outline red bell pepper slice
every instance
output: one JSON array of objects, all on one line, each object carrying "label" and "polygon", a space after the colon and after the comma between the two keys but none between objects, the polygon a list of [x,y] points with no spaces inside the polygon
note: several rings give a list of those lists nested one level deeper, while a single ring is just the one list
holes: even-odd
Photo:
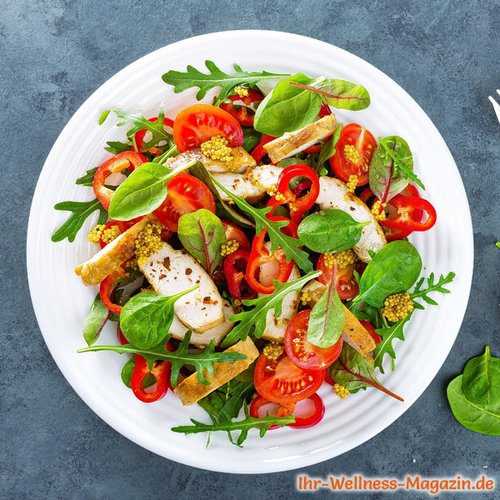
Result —
[{"label": "red bell pepper slice", "polygon": [[146,162],[146,158],[137,152],[131,151],[126,151],[116,155],[102,163],[98,168],[94,176],[93,183],[93,189],[96,196],[101,203],[104,209],[108,210],[114,191],[105,186],[105,182],[108,176],[112,174],[121,172],[126,169],[132,171],[140,165]]},{"label": "red bell pepper slice", "polygon": [[[140,355],[135,355],[135,366],[131,378],[131,387],[134,394],[140,401],[147,403],[154,402],[164,397],[169,387],[169,383],[171,368],[169,361],[160,361],[155,362],[153,368],[149,369],[146,359]],[[145,378],[149,375],[153,375],[156,381],[150,386],[146,388],[143,386]]]},{"label": "red bell pepper slice", "polygon": [[245,279],[245,273],[250,255],[250,252],[243,249],[239,249],[225,257],[223,265],[223,268],[229,293],[234,299],[241,300],[253,299],[257,297],[257,293],[253,289],[249,287]]},{"label": "red bell pepper slice", "polygon": [[[390,205],[396,209],[395,211],[388,210],[389,214],[388,218],[380,222],[382,226],[392,229],[399,229],[405,231],[426,231],[433,227],[436,222],[437,218],[436,210],[430,202],[422,198],[413,196],[405,196],[401,194],[394,196],[390,201]],[[421,222],[422,212],[426,212],[427,216],[425,220]]]},{"label": "red bell pepper slice", "polygon": [[128,275],[121,267],[119,270],[113,273],[106,278],[101,282],[99,291],[101,300],[104,306],[113,314],[120,315],[121,309],[123,307],[113,302],[112,298],[113,296],[114,290],[119,280]]},{"label": "red bell pepper slice", "polygon": [[263,135],[260,142],[259,143],[253,150],[251,154],[251,155],[256,161],[258,164],[268,153],[266,149],[264,149],[264,145],[270,142],[276,138],[276,137],[271,136],[267,135]]},{"label": "red bell pepper slice", "polygon": [[[241,97],[237,94],[230,95],[229,99],[233,102],[229,103],[221,103],[220,108],[231,114],[243,126],[253,126],[254,122],[254,115],[255,113],[253,109],[249,107],[254,103],[262,101],[264,97],[262,93],[254,89],[248,89],[248,96]],[[239,101],[243,102],[245,106],[234,105],[233,103]]]},{"label": "red bell pepper slice", "polygon": [[[293,413],[296,407],[299,402],[295,404],[293,408],[286,407],[270,402],[258,394],[252,401],[249,408],[250,416],[254,418],[262,418],[267,414],[271,414],[275,416],[287,416]],[[306,428],[314,426],[322,420],[325,412],[325,406],[320,396],[316,392],[314,394],[302,401],[309,400],[312,402],[312,410],[305,416],[295,416],[295,422],[286,426],[293,428]],[[269,431],[281,427],[278,425],[269,426]]]},{"label": "red bell pepper slice", "polygon": [[361,325],[366,329],[377,345],[378,344],[382,341],[382,340],[381,336],[377,333],[375,328],[372,324],[365,320],[360,320]]},{"label": "red bell pepper slice", "polygon": [[[252,247],[245,275],[245,279],[252,289],[259,293],[265,294],[269,294],[273,292],[276,287],[272,284],[272,280],[276,280],[282,282],[286,282],[291,274],[293,267],[293,261],[287,262],[285,254],[281,248],[277,249],[274,253],[268,250],[264,246],[267,230],[263,229],[259,235],[255,237],[252,243]],[[260,279],[261,267],[267,264],[269,265],[273,262],[276,268],[274,275],[269,283],[262,283]]]},{"label": "red bell pepper slice", "polygon": [[[135,133],[134,140],[137,151],[142,152],[143,152],[144,140],[147,130],[143,129],[145,130],[139,130],[139,131]],[[172,119],[164,117],[164,125],[169,127],[173,129],[173,125],[174,123]],[[155,123],[158,119],[158,117],[154,117],[149,119],[149,121]]]}]

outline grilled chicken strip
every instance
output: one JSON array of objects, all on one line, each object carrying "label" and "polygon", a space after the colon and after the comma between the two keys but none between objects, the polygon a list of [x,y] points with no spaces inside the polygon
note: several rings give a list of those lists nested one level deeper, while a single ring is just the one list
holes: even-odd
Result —
[{"label": "grilled chicken strip", "polygon": [[286,133],[282,136],[270,142],[263,146],[268,153],[270,158],[273,163],[277,163],[283,159],[294,155],[303,151],[314,144],[327,137],[332,135],[338,124],[335,117],[332,113],[296,131]]},{"label": "grilled chicken strip", "polygon": [[320,192],[316,202],[321,209],[340,209],[352,216],[355,221],[360,222],[369,222],[369,224],[363,228],[360,240],[353,248],[359,259],[365,262],[369,262],[371,258],[368,252],[370,250],[376,252],[387,243],[385,236],[380,226],[368,207],[356,196],[347,193],[347,187],[343,182],[337,179],[329,177],[320,177]]},{"label": "grilled chicken strip", "polygon": [[181,297],[174,305],[174,311],[177,317],[183,325],[197,333],[204,333],[223,323],[225,319],[223,307],[223,301],[215,284],[197,260],[184,250],[176,250],[167,243],[164,243],[161,249],[147,259],[146,263],[139,267],[156,292],[164,296],[172,295],[188,289],[195,285],[199,285],[197,289]]}]

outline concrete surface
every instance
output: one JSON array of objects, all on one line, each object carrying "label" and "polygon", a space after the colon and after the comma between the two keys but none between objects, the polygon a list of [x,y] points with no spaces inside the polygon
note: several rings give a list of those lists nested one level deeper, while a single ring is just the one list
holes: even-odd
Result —
[{"label": "concrete surface", "polygon": [[[55,139],[73,113],[95,89],[122,67],[156,48],[190,36],[222,30],[254,28],[273,29],[309,35],[352,51],[381,69],[403,86],[430,116],[448,143],[463,177],[472,210],[475,239],[475,272],[471,298],[461,333],[447,361],[427,391],[403,417],[371,441],[339,458],[305,469],[310,476],[360,472],[370,476],[401,476],[405,474],[478,476],[484,472],[499,479],[499,439],[472,433],[456,424],[446,402],[445,387],[450,378],[461,371],[466,360],[490,344],[495,355],[500,356],[498,337],[499,269],[500,254],[493,244],[500,235],[498,210],[500,126],[486,97],[500,87],[499,1],[356,1],[219,1],[211,0],[164,2],[37,0],[2,0],[0,10],[0,73],[2,181],[0,191],[3,215],[0,219],[2,264],[1,341],[0,498],[294,498],[294,472],[259,476],[239,476],[210,473],[170,462],[132,444],[101,421],[70,388],[52,360],[40,335],[30,302],[24,261],[25,237],[31,198],[40,169]],[[358,497],[378,499],[381,493]]]}]

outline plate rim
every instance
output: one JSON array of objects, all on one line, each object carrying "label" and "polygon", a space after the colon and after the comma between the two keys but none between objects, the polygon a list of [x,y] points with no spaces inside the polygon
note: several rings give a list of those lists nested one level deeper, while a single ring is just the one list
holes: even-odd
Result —
[{"label": "plate rim", "polygon": [[[367,61],[349,51],[324,41],[298,34],[272,30],[229,30],[209,33],[180,40],[156,49],[140,57],[124,67],[101,84],[84,100],[65,125],[53,144],[41,170],[34,192],[29,215],[26,250],[27,270],[30,295],[40,331],[52,357],[65,379],[88,407],[111,427],[127,438],[140,446],[168,459],[194,467],[206,470],[229,473],[268,473],[298,469],[331,459],[357,447],[374,437],[392,424],[416,402],[434,379],[445,362],[458,336],[466,311],[471,292],[474,258],[473,231],[470,207],[462,178],[452,154],[439,131],[427,114],[417,102],[405,89],[389,76]],[[34,251],[34,214],[38,200],[41,196],[42,186],[42,172],[53,159],[62,140],[67,132],[96,97],[110,87],[133,67],[165,50],[209,39],[231,38],[237,36],[273,36],[281,42],[294,39],[299,43],[311,43],[323,46],[327,50],[337,50],[367,66],[381,79],[395,85],[402,94],[416,106],[431,129],[428,133],[433,135],[439,141],[444,153],[449,156],[456,169],[458,182],[462,192],[468,219],[465,223],[469,235],[467,252],[469,260],[467,269],[460,270],[461,277],[465,282],[464,287],[465,291],[464,305],[456,319],[458,329],[439,366],[425,386],[417,389],[415,398],[411,404],[402,406],[396,417],[391,417],[389,422],[377,426],[376,432],[364,434],[363,438],[354,441],[353,445],[336,453],[310,455],[306,461],[303,456],[299,465],[284,460],[268,463],[262,462],[250,469],[242,456],[243,467],[239,466],[230,471],[224,467],[218,467],[215,461],[201,464],[182,456],[173,456],[152,446],[145,445],[144,442],[115,420],[112,424],[94,399],[90,401],[82,396],[75,381],[64,372],[41,326],[41,313],[36,304],[34,295],[35,283],[34,260],[30,258]]]}]

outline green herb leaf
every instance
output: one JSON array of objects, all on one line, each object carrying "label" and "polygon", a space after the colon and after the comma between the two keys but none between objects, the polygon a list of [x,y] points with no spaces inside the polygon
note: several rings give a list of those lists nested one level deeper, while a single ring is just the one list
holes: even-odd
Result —
[{"label": "green herb leaf", "polygon": [[491,356],[489,346],[486,346],[484,354],[473,358],[468,361],[464,369],[462,383],[462,389],[465,396],[470,402],[481,405],[491,405],[500,403],[500,359]]},{"label": "green herb leaf", "polygon": [[263,229],[267,230],[273,252],[280,248],[284,251],[288,262],[294,260],[297,265],[302,271],[307,272],[313,271],[312,264],[307,253],[300,248],[301,244],[300,240],[286,235],[280,230],[288,224],[286,221],[271,221],[267,218],[267,214],[271,209],[271,207],[257,208],[252,206],[242,198],[236,195],[223,186],[212,176],[212,181],[216,186],[230,197],[239,209],[251,216],[255,222],[257,235],[261,233]]},{"label": "green herb leaf", "polygon": [[465,427],[475,432],[490,435],[500,435],[500,403],[489,405],[482,405],[469,401],[466,397],[462,389],[463,383],[463,375],[459,375],[448,384],[447,391],[447,395],[450,406],[453,413],[458,422]]},{"label": "green herb leaf", "polygon": [[173,170],[171,170],[155,162],[148,162],[141,165],[130,174],[117,189],[112,197],[109,209],[109,216],[116,220],[129,220],[150,213],[161,205],[167,196],[167,187],[168,181],[183,171],[189,168],[196,163],[196,159],[191,162],[186,163]]},{"label": "green herb leaf", "polygon": [[410,242],[399,240],[390,243],[381,248],[373,257],[367,266],[359,281],[360,292],[353,300],[354,304],[364,301],[375,307],[382,307],[385,299],[392,294],[407,291],[415,282],[420,274],[422,266],[422,260],[417,250]]},{"label": "green herb leaf", "polygon": [[174,145],[172,136],[164,129],[164,112],[160,110],[157,120],[153,122],[146,118],[140,113],[131,114],[119,108],[112,108],[103,112],[99,120],[99,125],[103,124],[107,118],[110,112],[115,113],[119,120],[116,125],[121,126],[131,125],[131,127],[127,132],[128,139],[133,143],[135,134],[139,131],[145,130],[151,134],[151,139],[144,143],[142,150],[147,150],[154,146],[157,147],[167,148]]},{"label": "green herb leaf", "polygon": [[[354,314],[356,318],[360,320],[364,320],[369,322],[376,328],[380,328],[385,325],[379,308],[374,307],[369,304],[365,302],[358,303],[354,303],[351,301],[348,306],[349,310]],[[359,274],[356,280],[359,284]]]},{"label": "green herb leaf", "polygon": [[353,348],[345,342],[344,344],[341,353],[338,359],[330,366],[329,371],[332,379],[337,383],[347,388],[352,394],[362,389],[366,389],[369,385],[400,401],[405,401],[400,397],[386,388],[377,380],[374,369],[370,363]]},{"label": "green herb leaf", "polygon": [[215,363],[230,363],[247,358],[244,354],[236,352],[214,352],[215,348],[214,339],[203,351],[196,353],[189,352],[189,343],[192,332],[188,332],[176,350],[172,352],[166,349],[166,342],[162,342],[153,348],[142,349],[131,344],[121,345],[95,345],[90,347],[78,349],[78,353],[101,351],[110,351],[122,354],[138,354],[144,357],[147,361],[151,370],[155,361],[164,360],[171,362],[171,382],[172,388],[176,386],[180,369],[186,365],[192,366],[196,369],[198,380],[205,385],[209,385],[209,381],[206,378],[206,373],[213,376],[213,368]]},{"label": "green herb leaf", "polygon": [[194,257],[199,260],[209,274],[212,275],[222,260],[220,250],[222,244],[226,243],[226,239],[224,227],[220,219],[214,214],[208,210],[204,209],[200,209],[195,212],[182,215],[178,222],[178,236],[185,249]]},{"label": "green herb leaf", "polygon": [[83,327],[83,335],[84,339],[89,346],[93,345],[98,338],[109,317],[109,310],[103,305],[99,294],[97,294],[93,302],[90,310],[83,322],[82,329]]},{"label": "green herb leaf", "polygon": [[307,341],[316,346],[323,348],[328,348],[334,345],[338,341],[342,334],[345,320],[345,311],[336,289],[336,268],[332,276],[332,280],[321,297],[311,310],[307,333]]},{"label": "green herb leaf", "polygon": [[[372,191],[377,197],[385,202],[388,201],[401,192],[406,188],[409,182],[409,178],[406,173],[413,172],[413,159],[411,151],[406,141],[400,137],[396,136],[390,136],[383,139],[383,143],[379,144],[372,157],[369,168],[369,184]],[[393,158],[388,152],[388,148],[398,159],[399,168],[396,164]],[[404,170],[400,167],[404,164]]]},{"label": "green herb leaf", "polygon": [[79,202],[69,201],[61,202],[55,205],[53,209],[64,211],[68,211],[72,212],[65,223],[62,224],[53,234],[51,238],[52,242],[58,242],[67,238],[69,242],[73,242],[75,239],[77,234],[83,225],[86,219],[96,211],[99,211],[99,217],[97,223],[102,224],[106,222],[108,215],[106,211],[98,200],[94,199],[86,202]]},{"label": "green herb leaf", "polygon": [[[386,138],[379,138],[379,146],[381,146],[385,149],[385,153],[393,160],[394,166],[394,176],[401,174],[409,180],[415,183],[425,190],[425,186],[413,171],[413,160],[408,146],[404,140],[397,136],[393,136]],[[410,156],[408,156],[408,152],[410,152]],[[396,145],[394,150],[394,144]]]},{"label": "green herb leaf", "polygon": [[220,87],[220,92],[218,98],[218,102],[225,100],[232,92],[235,86],[243,84],[250,85],[254,85],[264,80],[274,79],[289,75],[283,74],[277,74],[264,71],[262,72],[246,72],[237,64],[233,65],[234,71],[232,74],[228,74],[219,69],[214,62],[208,60],[204,62],[209,72],[208,74],[201,72],[192,66],[187,66],[186,72],[176,71],[172,70],[162,75],[163,81],[168,84],[174,86],[174,92],[179,93],[187,89],[197,86],[199,90],[196,95],[197,100],[202,100],[210,89]]},{"label": "green herb leaf", "polygon": [[319,176],[324,176],[328,175],[328,170],[324,167],[324,163],[334,156],[336,152],[336,146],[340,137],[341,132],[343,128],[343,124],[339,124],[336,128],[330,140],[322,146],[316,163],[313,167]]},{"label": "green herb leaf", "polygon": [[282,301],[291,291],[300,291],[306,283],[320,275],[322,271],[313,271],[298,279],[290,282],[284,283],[274,281],[275,289],[273,293],[250,300],[244,300],[243,305],[250,307],[254,307],[250,310],[242,311],[235,315],[229,318],[232,322],[237,323],[234,327],[224,339],[221,346],[225,347],[231,345],[240,340],[245,340],[249,334],[253,333],[257,338],[263,335],[265,329],[267,312],[273,309],[276,317],[280,315],[282,311]]},{"label": "green herb leaf", "polygon": [[[447,294],[451,292],[443,286],[450,283],[455,279],[455,272],[450,272],[445,276],[441,274],[436,284],[434,281],[436,276],[432,272],[427,279],[427,288],[422,289],[425,279],[426,278],[421,278],[417,283],[414,290],[411,295],[411,297],[414,301],[418,298],[422,298],[428,305],[439,305],[436,301],[429,296],[429,292],[437,292]],[[421,303],[414,302],[415,307],[419,309],[424,309],[424,307]]]},{"label": "green herb leaf", "polygon": [[[219,423],[205,424],[194,419],[190,419],[193,425],[179,426],[170,429],[174,432],[183,433],[187,435],[205,432],[209,432],[223,431],[229,433],[231,442],[239,447],[245,441],[251,429],[259,429],[259,437],[264,437],[268,429],[274,425],[284,426],[295,422],[295,417],[292,415],[284,417],[267,416],[260,418],[255,418],[248,416],[245,419],[237,421],[226,421]],[[232,440],[231,432],[240,432],[236,441]]]},{"label": "green herb leaf", "polygon": [[274,89],[268,94],[258,107],[254,119],[254,129],[260,132],[277,137],[282,136],[285,132],[289,132],[297,130],[313,122],[318,115],[321,105],[321,98],[316,94],[303,89],[295,87],[289,84],[294,82],[309,85],[314,80],[300,73],[299,73],[291,77],[278,83]]},{"label": "green herb leaf", "polygon": [[243,143],[242,147],[248,152],[252,152],[252,151],[259,143],[261,139],[262,135],[261,133],[256,131],[253,127],[242,127],[243,131],[243,137],[244,135]]},{"label": "green herb leaf", "polygon": [[382,337],[382,341],[377,345],[374,354],[374,365],[380,369],[381,373],[385,373],[382,365],[385,354],[388,354],[393,360],[397,358],[392,344],[394,339],[398,339],[401,341],[405,341],[403,330],[405,325],[412,315],[409,316],[387,327],[377,329],[376,332]]},{"label": "green herb leaf", "polygon": [[320,95],[324,103],[333,107],[341,109],[346,109],[354,111],[366,109],[370,104],[370,96],[367,90],[362,86],[348,81],[337,79],[329,79],[323,76],[313,81],[309,84],[305,84],[299,85],[292,83],[293,85]]},{"label": "green herb leaf", "polygon": [[253,380],[249,382],[240,382],[233,379],[225,385],[221,387],[221,392],[226,394],[225,395],[224,403],[219,412],[219,421],[229,421],[237,417],[245,402],[245,398],[251,394],[254,390],[254,385]]},{"label": "green herb leaf", "polygon": [[131,379],[135,366],[135,358],[132,358],[127,361],[123,367],[121,373],[121,377],[123,384],[129,388],[131,388]]},{"label": "green herb leaf", "polygon": [[156,346],[166,338],[174,317],[174,304],[180,298],[198,288],[198,285],[191,288],[171,296],[163,296],[159,295],[155,292],[145,292],[139,293],[129,299],[123,307],[120,314],[120,325],[123,334],[130,343],[139,348],[146,349]]},{"label": "green herb leaf", "polygon": [[114,141],[109,141],[104,149],[109,152],[113,154],[119,154],[119,153],[131,150],[133,148],[133,144],[130,142],[124,143],[126,142]]},{"label": "green herb leaf", "polygon": [[190,173],[205,183],[211,190],[218,202],[218,207],[224,216],[236,223],[242,226],[252,228],[256,226],[249,220],[242,215],[229,204],[223,200],[218,189],[216,188],[212,177],[205,167],[201,162],[197,162],[194,166],[190,168]]},{"label": "green herb leaf", "polygon": [[93,179],[98,167],[94,167],[94,168],[87,170],[86,174],[83,176],[78,178],[75,182],[75,184],[80,185],[82,185],[88,187],[92,187],[93,185]]},{"label": "green herb leaf", "polygon": [[357,222],[347,213],[338,209],[329,209],[313,213],[302,220],[298,228],[298,235],[301,242],[306,246],[315,252],[322,253],[331,253],[349,249],[353,247],[360,240],[363,228],[370,222]]}]

